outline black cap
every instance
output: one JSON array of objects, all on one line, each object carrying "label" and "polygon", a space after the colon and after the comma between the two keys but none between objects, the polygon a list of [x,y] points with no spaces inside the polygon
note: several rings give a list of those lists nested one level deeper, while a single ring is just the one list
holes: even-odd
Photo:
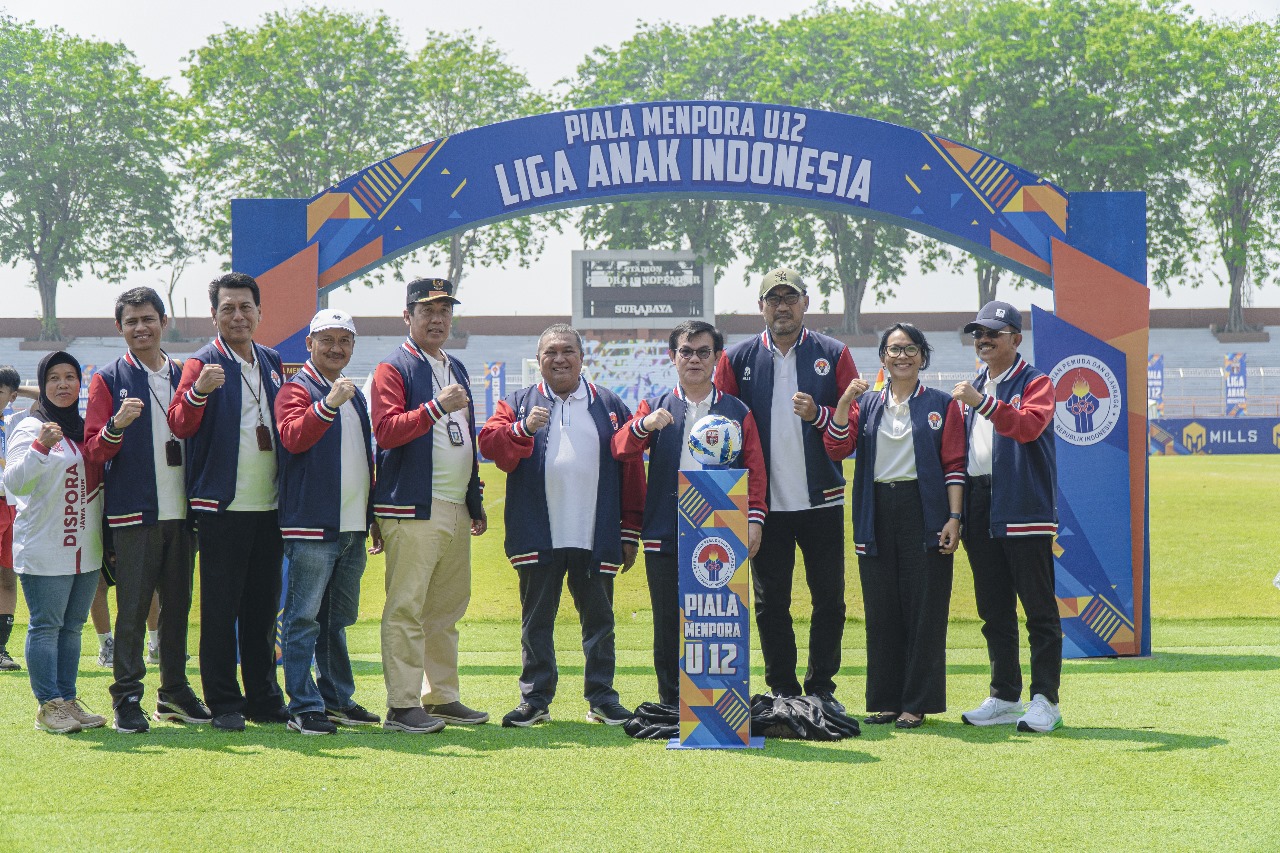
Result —
[{"label": "black cap", "polygon": [[407,289],[407,305],[446,299],[453,304],[460,304],[460,301],[453,297],[454,288],[452,282],[447,279],[439,278],[420,278],[409,282]]},{"label": "black cap", "polygon": [[1002,301],[992,301],[983,306],[975,319],[964,327],[963,331],[968,334],[980,328],[995,330],[1002,330],[1007,326],[1011,327],[1017,332],[1022,332],[1022,320],[1020,312],[1010,304]]}]

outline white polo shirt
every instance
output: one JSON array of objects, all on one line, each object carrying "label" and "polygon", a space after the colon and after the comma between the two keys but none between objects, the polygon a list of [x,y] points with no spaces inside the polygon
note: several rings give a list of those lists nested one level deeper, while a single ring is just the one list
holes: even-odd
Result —
[{"label": "white polo shirt", "polygon": [[798,392],[797,347],[793,345],[784,355],[771,345],[774,375],[768,460],[769,510],[773,512],[806,510],[811,508],[803,443],[803,430],[807,425],[795,414],[792,398]]},{"label": "white polo shirt", "polygon": [[545,489],[553,548],[572,548],[593,549],[601,447],[601,440],[594,420],[588,408],[589,399],[585,382],[580,379],[578,388],[564,400],[555,395],[549,420],[545,466]]},{"label": "white polo shirt", "polygon": [[713,399],[716,395],[714,389],[701,401],[696,403],[685,397],[685,408],[680,460],[678,468],[684,470],[688,469],[697,470],[703,468],[702,464],[693,459],[689,446],[689,439],[693,426],[702,418],[709,414]]},{"label": "white polo shirt", "polygon": [[144,401],[144,410],[150,416],[157,497],[158,521],[186,519],[187,507],[184,476],[184,466],[169,466],[165,446],[166,442],[173,437],[167,418],[167,412],[174,394],[170,372],[179,370],[165,354],[163,367],[156,371],[151,370],[141,359],[133,356],[146,372],[149,389],[149,399]]},{"label": "white polo shirt", "polygon": [[[464,504],[473,468],[474,453],[468,419],[469,413],[465,408],[445,415],[432,427],[432,498],[456,504]],[[442,350],[443,363],[424,351],[424,357],[433,374],[433,381],[437,392],[455,381],[451,363]],[[462,446],[454,445],[449,436],[449,424],[452,420],[462,435]]]},{"label": "white polo shirt", "polygon": [[911,396],[899,403],[895,403],[889,390],[877,432],[874,474],[874,482],[891,482],[917,479],[912,426],[909,403]]},{"label": "white polo shirt", "polygon": [[367,510],[370,481],[368,461],[368,451],[360,418],[356,406],[360,404],[355,396],[339,407],[341,431],[340,454],[340,480],[341,496],[339,526],[339,532],[364,532],[367,528]]},{"label": "white polo shirt", "polygon": [[[994,429],[991,420],[975,413],[969,443],[968,467],[967,471],[970,476],[992,475],[992,452]],[[998,384],[1005,379],[1019,361],[1015,357],[1014,364],[993,379],[988,373],[988,378],[983,387],[977,390],[989,396],[996,396]]]},{"label": "white polo shirt", "polygon": [[257,366],[244,360],[228,346],[228,350],[241,368],[241,410],[235,493],[232,502],[227,506],[227,511],[269,511],[277,508],[278,502],[276,452],[259,450],[256,428],[263,423],[270,429],[274,419],[268,401],[268,394]]}]

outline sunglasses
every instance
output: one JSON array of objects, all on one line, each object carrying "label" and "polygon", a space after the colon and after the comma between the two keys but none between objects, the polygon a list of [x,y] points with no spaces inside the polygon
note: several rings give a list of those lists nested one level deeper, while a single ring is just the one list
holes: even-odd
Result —
[{"label": "sunglasses", "polygon": [[998,340],[1000,336],[1017,334],[1018,333],[1006,330],[1001,331],[986,329],[975,330],[970,333],[972,337],[975,341],[984,339],[993,340]]},{"label": "sunglasses", "polygon": [[706,361],[710,359],[713,354],[713,349],[709,347],[705,347],[694,349],[687,347],[681,347],[676,351],[678,356],[682,359],[687,361],[696,358],[702,361]]}]

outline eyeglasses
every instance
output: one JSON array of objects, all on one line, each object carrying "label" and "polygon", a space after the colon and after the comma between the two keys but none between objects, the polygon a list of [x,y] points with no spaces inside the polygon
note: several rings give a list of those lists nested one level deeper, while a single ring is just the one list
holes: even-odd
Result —
[{"label": "eyeglasses", "polygon": [[911,357],[917,356],[921,351],[919,346],[913,344],[904,346],[898,345],[893,345],[887,346],[885,351],[887,355],[894,357],[899,357],[905,355]]},{"label": "eyeglasses", "polygon": [[1001,335],[1011,335],[1016,334],[1016,332],[1005,330],[1000,331],[988,329],[973,330],[970,334],[975,341],[985,339],[994,340],[998,340]]},{"label": "eyeglasses", "polygon": [[791,292],[784,295],[774,294],[770,294],[763,297],[763,302],[771,307],[776,307],[781,303],[789,306],[793,306],[797,304],[801,298],[802,294],[794,292]]},{"label": "eyeglasses", "polygon": [[702,361],[708,360],[712,357],[714,350],[710,347],[705,347],[694,349],[687,347],[682,347],[677,350],[677,355],[682,359],[687,361],[696,358]]}]

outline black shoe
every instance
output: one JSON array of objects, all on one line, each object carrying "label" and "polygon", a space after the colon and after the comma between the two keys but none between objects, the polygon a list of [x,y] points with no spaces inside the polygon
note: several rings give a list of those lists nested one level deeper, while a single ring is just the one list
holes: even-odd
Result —
[{"label": "black shoe", "polygon": [[5,648],[0,647],[0,671],[18,671],[22,668],[9,654]]},{"label": "black shoe", "polygon": [[449,703],[429,705],[424,705],[424,709],[430,714],[438,718],[443,719],[448,723],[458,725],[477,725],[487,723],[490,715],[485,712],[472,709],[457,700]]},{"label": "black shoe", "polygon": [[538,707],[522,701],[515,709],[505,715],[502,722],[502,727],[530,727],[537,723],[551,720],[548,709]]},{"label": "black shoe", "polygon": [[918,728],[924,724],[926,715],[922,715],[918,718],[913,720],[912,719],[900,718],[896,720],[895,727],[899,729],[913,729]]},{"label": "black shoe", "polygon": [[140,696],[128,696],[114,711],[114,730],[123,733],[147,733],[150,727],[146,715],[142,710],[140,704]]},{"label": "black shoe", "polygon": [[825,707],[835,711],[843,715],[847,713],[844,705],[837,700],[832,692],[816,692],[809,695],[811,695],[819,700]]},{"label": "black shoe", "polygon": [[188,691],[187,695],[180,698],[161,699],[157,701],[156,711],[153,716],[156,721],[162,721],[181,722],[191,724],[203,724],[208,723],[213,719],[213,715],[200,699],[192,692]]},{"label": "black shoe", "polygon": [[611,726],[621,725],[631,719],[633,713],[624,706],[617,702],[611,702],[596,706],[592,706],[586,716],[587,722],[601,722]]},{"label": "black shoe", "polygon": [[338,710],[326,708],[325,713],[327,719],[336,724],[348,726],[377,725],[382,722],[380,717],[357,704],[353,704],[350,708]]},{"label": "black shoe", "polygon": [[899,715],[898,712],[880,712],[870,715],[864,718],[863,722],[872,725],[877,725],[895,723]]},{"label": "black shoe", "polygon": [[245,716],[238,712],[229,712],[212,717],[211,724],[214,729],[225,731],[243,732],[245,729]]},{"label": "black shoe", "polygon": [[259,724],[275,724],[288,723],[290,720],[290,716],[286,708],[282,705],[265,711],[249,713],[244,716],[250,721]]},{"label": "black shoe", "polygon": [[428,734],[438,732],[446,727],[446,722],[427,713],[422,706],[414,706],[409,708],[389,708],[386,719],[382,725],[385,730],[400,731],[415,734]]},{"label": "black shoe", "polygon": [[324,713],[312,711],[303,713],[290,719],[287,724],[288,729],[299,732],[304,735],[318,735],[335,734],[337,730],[337,725],[329,720]]}]

